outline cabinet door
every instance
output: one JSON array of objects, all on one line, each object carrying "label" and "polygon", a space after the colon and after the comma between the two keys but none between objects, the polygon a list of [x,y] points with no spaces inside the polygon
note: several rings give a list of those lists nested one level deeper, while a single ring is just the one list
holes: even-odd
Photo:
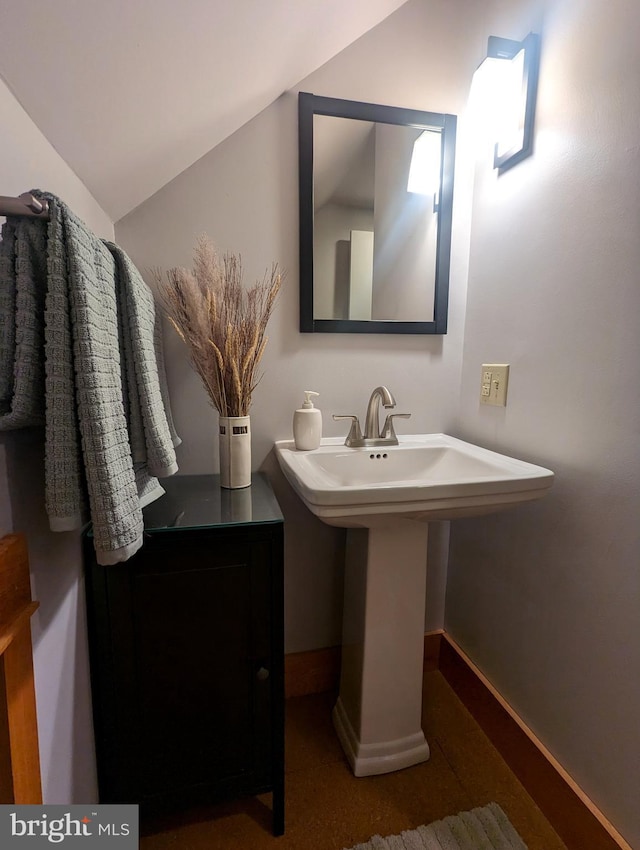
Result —
[{"label": "cabinet door", "polygon": [[142,801],[185,793],[200,786],[223,791],[250,786],[267,767],[269,742],[270,691],[267,673],[270,663],[270,578],[269,547],[264,543],[220,539],[220,534],[154,535],[130,562],[127,570],[108,572],[115,684],[121,746],[118,788],[114,789],[116,798]]}]

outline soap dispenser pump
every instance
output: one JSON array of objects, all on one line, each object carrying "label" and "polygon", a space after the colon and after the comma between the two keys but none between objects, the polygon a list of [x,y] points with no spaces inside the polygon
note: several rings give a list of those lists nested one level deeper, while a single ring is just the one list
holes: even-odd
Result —
[{"label": "soap dispenser pump", "polygon": [[293,432],[296,449],[307,451],[317,449],[320,444],[322,433],[322,418],[321,411],[315,407],[311,397],[317,397],[319,393],[312,391],[304,391],[304,400],[302,406],[294,412],[293,423]]}]

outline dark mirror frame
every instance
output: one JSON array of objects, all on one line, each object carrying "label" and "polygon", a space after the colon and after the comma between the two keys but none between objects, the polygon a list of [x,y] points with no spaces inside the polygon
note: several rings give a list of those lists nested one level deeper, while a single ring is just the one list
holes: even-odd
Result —
[{"label": "dark mirror frame", "polygon": [[[319,96],[299,91],[298,103],[299,131],[299,217],[300,239],[300,332],[416,334],[446,334],[447,326],[456,128],[457,120],[455,115],[417,110]],[[314,146],[313,121],[314,115],[325,115],[381,123],[442,129],[441,191],[438,218],[433,321],[313,319],[314,296]]]}]

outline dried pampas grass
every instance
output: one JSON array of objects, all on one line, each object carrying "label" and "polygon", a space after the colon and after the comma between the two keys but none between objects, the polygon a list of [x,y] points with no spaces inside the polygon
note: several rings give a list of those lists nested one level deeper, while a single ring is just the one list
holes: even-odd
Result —
[{"label": "dried pampas grass", "polygon": [[200,377],[213,405],[222,417],[248,415],[253,392],[259,381],[258,367],[267,342],[266,327],[275,305],[283,277],[275,263],[262,281],[246,290],[241,283],[243,275],[240,257],[232,254],[219,257],[210,238],[203,234],[196,245],[193,269],[173,268],[166,273],[166,280],[159,270],[154,271],[163,304],[169,320],[186,345],[192,366]]}]

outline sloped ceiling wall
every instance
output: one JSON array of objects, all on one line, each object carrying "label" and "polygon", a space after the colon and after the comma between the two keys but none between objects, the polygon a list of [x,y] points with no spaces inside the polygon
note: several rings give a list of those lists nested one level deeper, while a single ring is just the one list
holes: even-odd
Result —
[{"label": "sloped ceiling wall", "polygon": [[293,86],[403,5],[406,0],[268,0],[157,0],[31,0],[3,3],[0,13],[0,73],[26,111],[115,222],[125,215]]}]

